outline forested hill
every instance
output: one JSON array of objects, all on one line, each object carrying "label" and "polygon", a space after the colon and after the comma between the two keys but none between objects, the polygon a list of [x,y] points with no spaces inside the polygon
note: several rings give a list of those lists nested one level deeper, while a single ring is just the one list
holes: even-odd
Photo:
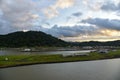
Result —
[{"label": "forested hill", "polygon": [[4,35],[0,35],[0,47],[45,47],[43,46],[47,47],[51,46],[52,47],[59,47],[74,46],[81,46],[79,47],[88,46],[120,46],[120,40],[116,41],[100,42],[95,41],[85,42],[66,42],[57,38],[54,37],[48,34],[44,33],[40,31],[29,31],[27,32],[19,31],[17,32],[11,33]]},{"label": "forested hill", "polygon": [[4,35],[0,35],[0,47],[28,47],[43,46],[67,46],[68,44],[68,43],[52,36],[48,34],[42,33],[44,32],[36,31],[30,31],[26,32],[20,31],[18,32],[16,32]]},{"label": "forested hill", "polygon": [[83,47],[84,46],[120,46],[120,40],[115,40],[117,41],[113,41],[101,42],[95,41],[83,42],[77,42],[71,43],[74,45]]}]

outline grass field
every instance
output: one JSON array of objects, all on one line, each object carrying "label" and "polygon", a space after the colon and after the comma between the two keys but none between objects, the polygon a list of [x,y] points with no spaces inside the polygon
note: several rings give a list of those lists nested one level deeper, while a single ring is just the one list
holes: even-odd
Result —
[{"label": "grass field", "polygon": [[118,51],[110,51],[109,53],[105,54],[100,54],[96,52],[94,52],[88,53],[91,55],[87,56],[79,56],[63,57],[63,56],[59,54],[51,55],[6,55],[0,56],[0,68],[12,67],[17,66],[27,65],[38,64],[53,63],[57,63],[68,62],[83,61],[98,60],[105,59],[120,58],[120,50],[116,50]]}]

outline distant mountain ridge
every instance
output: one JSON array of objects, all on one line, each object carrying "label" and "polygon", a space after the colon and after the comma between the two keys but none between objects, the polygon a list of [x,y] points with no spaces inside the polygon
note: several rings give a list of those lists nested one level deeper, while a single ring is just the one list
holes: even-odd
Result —
[{"label": "distant mountain ridge", "polygon": [[27,32],[19,31],[17,32],[11,33],[4,35],[0,35],[0,47],[28,47],[43,46],[67,46],[68,44],[68,43],[52,36],[43,32],[39,31],[29,31]]},{"label": "distant mountain ridge", "polygon": [[52,36],[43,32],[39,31],[27,31],[29,32],[17,31],[19,32],[15,32],[4,35],[0,35],[0,47],[45,47],[43,46],[48,47],[59,47],[74,46],[81,46],[79,47],[88,46],[120,46],[120,40],[115,41],[101,42],[96,41],[84,42],[66,42],[62,40]]},{"label": "distant mountain ridge", "polygon": [[103,42],[95,41],[83,42],[76,42],[72,43],[73,45],[80,46],[80,47],[83,46],[120,46],[120,40],[115,40],[117,41],[111,41]]}]

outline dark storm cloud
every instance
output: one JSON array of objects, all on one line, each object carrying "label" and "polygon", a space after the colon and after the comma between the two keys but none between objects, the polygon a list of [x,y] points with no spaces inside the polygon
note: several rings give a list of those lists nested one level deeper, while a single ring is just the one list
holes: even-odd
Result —
[{"label": "dark storm cloud", "polygon": [[103,28],[116,30],[120,30],[120,20],[114,19],[113,20],[105,19],[97,18],[92,19],[82,20],[83,23],[87,23],[98,26],[98,27]]}]

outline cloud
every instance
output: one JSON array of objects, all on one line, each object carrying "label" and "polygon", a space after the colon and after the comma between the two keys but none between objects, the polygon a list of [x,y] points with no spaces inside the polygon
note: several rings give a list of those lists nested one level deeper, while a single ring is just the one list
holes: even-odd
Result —
[{"label": "cloud", "polygon": [[73,13],[72,16],[79,17],[83,14],[80,12],[75,12],[77,13]]},{"label": "cloud", "polygon": [[59,9],[63,9],[68,8],[74,5],[75,1],[73,0],[57,0],[55,4],[51,5],[48,7],[44,9],[43,8],[43,12],[47,17],[48,18],[50,19],[58,16],[59,14],[58,8]]},{"label": "cloud", "polygon": [[107,11],[120,11],[120,2],[116,4],[112,2],[108,2],[106,3],[102,6],[101,7],[102,10]]},{"label": "cloud", "polygon": [[[41,27],[38,29],[44,32],[52,35],[61,39],[68,41],[92,41],[90,40],[99,41],[97,40],[101,41],[116,40],[120,39],[119,36],[120,38],[120,23],[119,23],[120,21],[118,20],[100,19],[102,18],[92,18],[94,19],[88,18],[90,19],[83,20],[79,23],[81,23],[85,25],[80,25],[66,26],[62,26],[54,25],[54,26],[50,28],[45,28]],[[86,23],[88,24],[90,25],[86,25]]]},{"label": "cloud", "polygon": [[98,26],[98,27],[108,29],[115,30],[119,30],[120,32],[120,20],[114,19],[110,20],[108,19],[94,18],[92,19],[91,17],[90,19],[82,20],[83,23],[87,23]]},{"label": "cloud", "polygon": [[[50,1],[42,0],[0,0],[0,34],[10,33],[11,32],[23,30],[35,30],[39,31],[39,30],[57,37],[61,38],[61,37],[65,38],[72,37],[70,38],[76,37],[76,38],[80,37],[80,39],[84,39],[94,38],[93,36],[98,36],[96,37],[103,36],[114,36],[118,34],[119,34],[120,29],[120,25],[119,14],[111,14],[110,19],[109,19],[94,18],[96,17],[100,17],[102,16],[104,18],[104,15],[106,15],[106,12],[103,12],[106,11],[114,11],[119,13],[120,11],[120,1],[118,0],[119,2],[113,3],[112,2],[106,3],[105,0],[96,1],[86,0],[82,0],[84,4],[79,3],[75,5],[75,2],[80,2],[80,0],[48,0]],[[115,16],[119,18],[116,18],[112,19],[113,15],[117,15]],[[79,7],[83,8],[84,7],[85,11],[82,11]],[[59,14],[64,15],[58,17]],[[67,16],[67,21],[63,20],[64,18],[65,20]],[[77,23],[79,20],[83,22]],[[99,10],[103,9],[104,11],[98,11]],[[89,18],[85,18],[88,16],[90,16]],[[67,13],[65,9],[69,10],[67,11]],[[68,25],[73,25],[71,26],[66,26]],[[51,26],[51,25],[55,25],[56,26]],[[96,11],[97,11],[99,12],[93,12]],[[59,26],[62,25],[64,26]],[[110,0],[112,1],[114,0]],[[65,12],[65,16],[64,14]]]},{"label": "cloud", "polygon": [[54,25],[53,27],[48,29],[44,29],[43,31],[49,34],[52,34],[53,36],[60,37],[73,37],[83,35],[92,35],[98,32],[97,31],[98,29],[96,27],[92,26],[82,26],[78,25],[70,26],[60,26]]},{"label": "cloud", "polygon": [[50,19],[54,17],[57,17],[59,13],[56,8],[55,8],[51,6],[43,10],[44,13],[48,19]]},{"label": "cloud", "polygon": [[93,5],[93,4],[89,6],[91,9],[91,10],[96,11],[102,10],[101,9],[102,4],[103,3],[97,2]]},{"label": "cloud", "polygon": [[64,8],[68,8],[74,5],[74,0],[63,0],[65,1],[61,0],[58,0],[54,6],[54,7],[64,9]]},{"label": "cloud", "polygon": [[103,41],[101,42],[108,41],[112,41],[119,40],[120,38],[119,39],[120,36],[108,36],[110,37],[106,36],[95,35],[93,36],[88,36],[74,37],[63,37],[60,39],[67,41],[80,42],[93,41]]},{"label": "cloud", "polygon": [[[36,27],[36,23],[38,23],[38,20],[41,20],[42,22],[43,18],[42,20],[40,15],[39,14],[41,13],[38,13],[38,6],[37,2],[35,2],[32,0],[0,0],[0,34],[8,33],[11,32],[21,30],[28,29],[26,30],[30,30],[34,29],[33,30],[37,28],[41,29],[42,28],[37,27],[38,25]],[[74,5],[74,0],[57,0],[54,5],[52,5],[48,7],[45,11],[45,13],[48,18],[52,18],[58,15],[59,13],[58,9],[61,9],[68,8]],[[48,25],[46,26],[50,26],[50,24],[44,22],[44,24],[47,24],[44,26]],[[40,26],[43,23],[39,23]],[[47,4],[46,6],[43,7],[49,6]],[[43,31],[44,29],[42,27]],[[41,8],[40,9],[41,11]]]},{"label": "cloud", "polygon": [[0,19],[0,34],[4,34],[9,32],[14,28],[10,28],[10,25],[8,28],[9,23],[4,20]]},{"label": "cloud", "polygon": [[88,5],[89,1],[87,0],[82,0],[82,2],[84,5]]},{"label": "cloud", "polygon": [[40,18],[39,14],[35,13],[36,9],[36,5],[35,7],[32,2],[27,0],[1,0],[0,5],[0,25],[1,23],[0,28],[0,33],[6,33],[14,31],[21,30],[25,28],[25,29],[27,28],[29,29],[34,26],[33,23],[33,21],[38,20],[36,19]]},{"label": "cloud", "polygon": [[46,28],[46,29],[41,27],[40,29],[46,33],[50,34],[61,39],[68,41],[92,41],[90,40],[99,41],[97,40],[102,41],[113,40],[117,40],[120,36],[120,31],[116,30],[106,29],[95,26],[83,26],[79,25],[69,26],[61,26],[55,25],[51,28]]},{"label": "cloud", "polygon": [[101,1],[97,1],[97,0],[96,1],[86,0],[82,0],[82,3],[88,8],[93,11],[99,11],[103,3],[102,0]]}]

